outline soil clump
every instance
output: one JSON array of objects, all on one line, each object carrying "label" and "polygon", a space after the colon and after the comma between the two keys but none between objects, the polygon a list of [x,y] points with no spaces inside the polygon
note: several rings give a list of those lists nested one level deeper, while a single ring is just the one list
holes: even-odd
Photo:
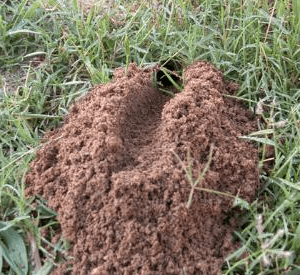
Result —
[{"label": "soil clump", "polygon": [[44,137],[49,142],[39,151],[26,178],[26,195],[43,195],[48,201],[48,206],[58,211],[63,234],[72,244],[69,254],[75,259],[58,267],[52,274],[65,274],[69,265],[74,264],[71,274],[94,275],[125,274],[156,275],[201,274],[210,275],[219,274],[225,256],[233,251],[232,236],[235,224],[234,218],[224,223],[232,206],[232,198],[195,190],[191,207],[186,207],[191,188],[184,170],[175,153],[187,167],[189,152],[194,179],[205,168],[212,145],[213,149],[210,166],[199,186],[238,196],[249,201],[253,199],[259,183],[257,151],[252,145],[238,137],[255,130],[255,121],[250,119],[251,114],[236,100],[223,95],[234,94],[237,88],[236,84],[225,82],[222,73],[206,62],[198,62],[186,68],[184,90],[173,98],[167,98],[152,86],[151,71],[145,71],[131,63],[126,73],[122,68],[114,70],[114,82],[97,86],[83,98],[77,101],[71,109],[62,126]]}]

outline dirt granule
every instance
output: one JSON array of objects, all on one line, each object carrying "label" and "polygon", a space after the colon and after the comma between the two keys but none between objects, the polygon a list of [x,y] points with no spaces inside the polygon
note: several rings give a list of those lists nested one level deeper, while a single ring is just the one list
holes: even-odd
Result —
[{"label": "dirt granule", "polygon": [[222,73],[206,62],[197,62],[185,70],[185,89],[173,98],[167,98],[154,88],[151,79],[151,72],[144,71],[133,64],[129,66],[127,73],[121,68],[115,70],[113,83],[99,85],[73,106],[62,127],[45,136],[49,142],[38,153],[26,178],[26,195],[40,194],[48,200],[48,206],[57,210],[64,236],[71,241],[72,247],[69,253],[75,259],[54,270],[52,274],[65,274],[68,264],[73,264],[72,274],[92,275],[125,274],[153,275],[158,274],[198,274],[213,275],[219,273],[225,256],[233,250],[234,246],[231,241],[236,221],[224,222],[232,205],[232,198],[195,190],[191,207],[186,207],[191,188],[182,165],[174,154],[175,152],[187,167],[189,151],[194,179],[204,169],[212,145],[214,146],[210,166],[199,186],[232,194],[251,201],[259,184],[259,172],[257,166],[257,150],[249,143],[239,138],[255,128],[255,122],[250,119],[251,114],[237,101],[223,96],[235,92],[237,85],[225,82]]}]

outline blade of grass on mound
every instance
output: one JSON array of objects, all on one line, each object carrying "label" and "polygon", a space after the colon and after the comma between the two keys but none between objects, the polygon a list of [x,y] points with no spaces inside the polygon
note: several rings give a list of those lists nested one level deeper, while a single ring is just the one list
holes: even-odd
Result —
[{"label": "blade of grass on mound", "polygon": [[170,72],[172,75],[172,72],[167,69],[163,67],[160,67],[160,69],[172,84],[176,89],[178,92],[182,92],[183,88],[177,84],[174,80],[170,75]]},{"label": "blade of grass on mound", "polygon": [[196,190],[210,193],[222,196],[231,197],[229,198],[235,199],[233,205],[234,206],[240,206],[247,209],[249,208],[249,203],[229,193],[220,192],[220,191],[207,188],[198,187],[197,185],[204,179],[205,174],[209,168],[212,158],[213,150],[215,145],[211,145],[210,151],[208,156],[208,160],[204,167],[203,171],[201,171],[196,179],[193,178],[192,165],[192,161],[190,157],[190,153],[188,150],[187,160],[188,164],[187,167],[175,152],[173,152],[173,153],[182,166],[185,172],[188,179],[188,181],[191,187],[190,193],[188,198],[187,207],[189,209],[192,203],[194,192]]},{"label": "blade of grass on mound", "polygon": [[129,40],[127,35],[125,35],[124,46],[125,46],[126,62],[126,72],[127,74],[129,64],[130,62],[130,40]]}]

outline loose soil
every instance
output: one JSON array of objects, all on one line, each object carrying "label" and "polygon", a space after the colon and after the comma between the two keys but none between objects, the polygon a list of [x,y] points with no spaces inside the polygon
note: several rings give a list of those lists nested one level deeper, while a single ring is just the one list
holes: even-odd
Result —
[{"label": "loose soil", "polygon": [[173,98],[166,97],[153,87],[152,72],[142,70],[131,63],[126,74],[124,69],[115,69],[113,83],[97,86],[72,107],[62,126],[46,136],[47,143],[38,153],[26,178],[26,195],[40,194],[48,200],[48,205],[58,212],[63,234],[72,244],[69,254],[75,259],[54,269],[53,274],[65,274],[69,265],[73,264],[72,274],[92,275],[125,274],[159,275],[164,274],[204,274],[208,275],[219,274],[225,256],[236,248],[231,239],[237,221],[228,217],[228,212],[232,207],[232,198],[195,190],[191,207],[186,207],[191,188],[182,165],[174,153],[187,165],[189,152],[194,179],[203,170],[207,162],[211,146],[214,146],[210,166],[199,186],[238,196],[251,202],[259,185],[259,172],[257,166],[257,150],[249,143],[238,137],[255,129],[255,121],[250,120],[251,114],[237,101],[223,95],[235,93],[237,84],[224,82],[222,73],[206,62],[197,62],[185,70],[185,89]]}]

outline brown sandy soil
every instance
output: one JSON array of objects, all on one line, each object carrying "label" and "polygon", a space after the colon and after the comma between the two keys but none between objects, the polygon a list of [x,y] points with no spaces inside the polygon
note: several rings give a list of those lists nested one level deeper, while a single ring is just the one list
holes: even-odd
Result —
[{"label": "brown sandy soil", "polygon": [[214,145],[211,164],[199,186],[237,195],[251,202],[259,183],[259,172],[257,166],[257,150],[250,144],[237,137],[255,129],[255,122],[250,120],[250,115],[238,101],[223,97],[224,93],[233,94],[237,88],[236,84],[224,82],[222,73],[206,62],[197,62],[185,70],[185,89],[171,99],[164,96],[151,85],[151,72],[143,71],[131,63],[127,75],[123,69],[116,69],[113,83],[98,86],[73,106],[62,127],[46,136],[50,143],[37,153],[37,159],[31,164],[31,170],[26,179],[27,195],[40,194],[48,200],[48,205],[59,213],[59,218],[64,236],[70,240],[73,245],[69,253],[75,260],[57,268],[52,274],[64,274],[69,263],[74,265],[71,274],[127,274],[153,275],[158,274],[200,274],[213,275],[219,273],[225,256],[235,248],[231,240],[235,222],[233,218],[228,224],[224,222],[233,199],[206,192],[195,191],[190,209],[186,207],[190,189],[185,172],[173,152],[177,154],[186,165],[188,152],[192,153],[194,177],[205,167],[211,146]]}]

